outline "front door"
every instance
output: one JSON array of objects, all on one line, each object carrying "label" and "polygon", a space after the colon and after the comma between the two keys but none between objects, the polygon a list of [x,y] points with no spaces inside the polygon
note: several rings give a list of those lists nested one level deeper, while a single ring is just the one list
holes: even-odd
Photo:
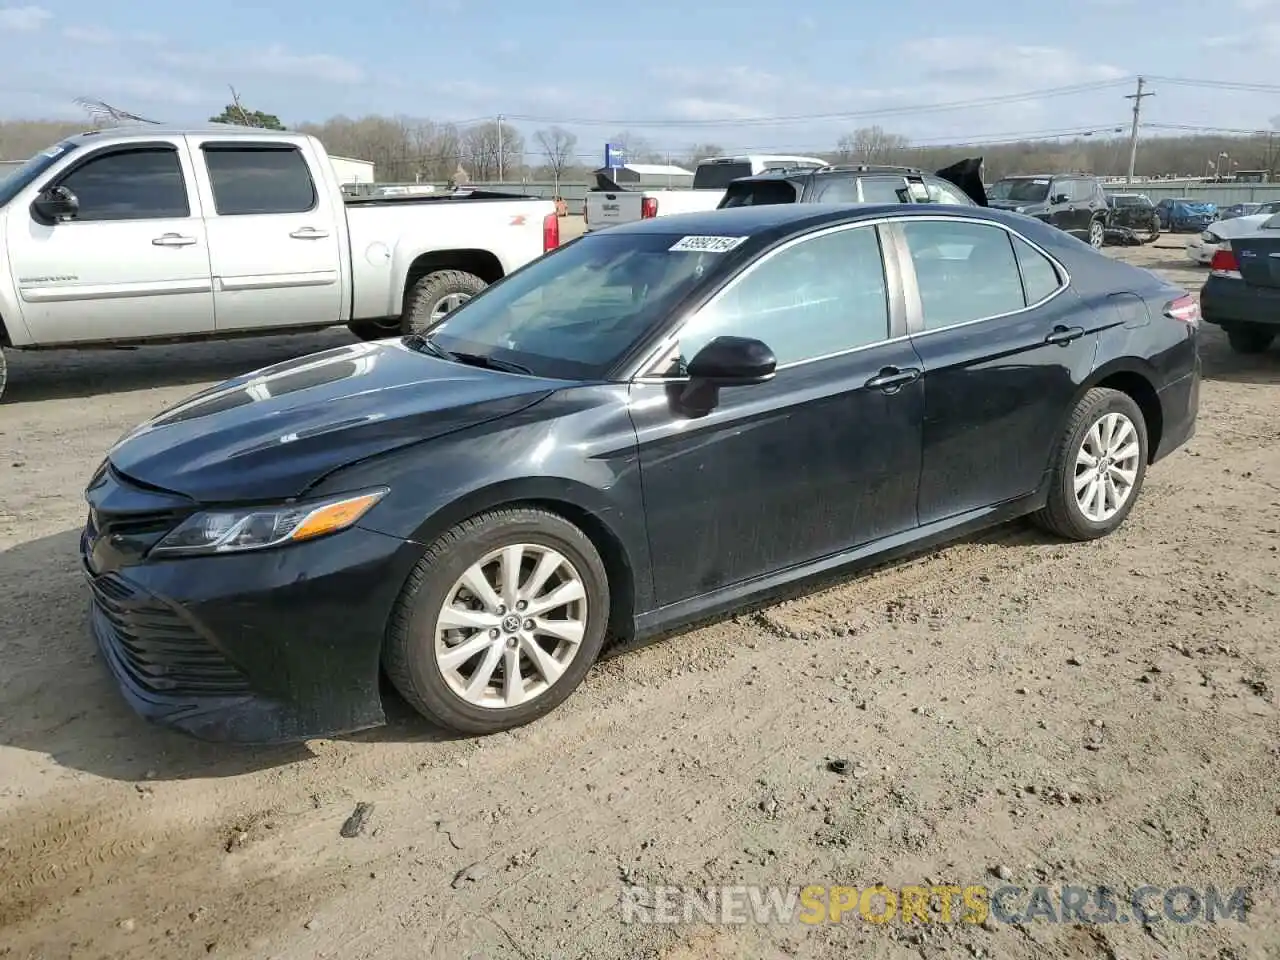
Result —
[{"label": "front door", "polygon": [[314,178],[306,157],[296,144],[192,138],[194,158],[205,174],[202,187],[207,193],[207,223],[214,289],[217,330],[315,325],[340,322],[343,313],[341,239],[338,222],[346,214],[324,181]]},{"label": "front door", "polygon": [[923,461],[919,492],[919,518],[922,525],[1032,494],[1043,480],[1054,445],[1059,442],[1077,387],[1093,368],[1098,330],[1113,319],[1085,308],[1049,256],[999,225],[950,220],[910,220],[895,225],[910,254],[903,274],[914,274],[918,297],[908,297],[913,344],[923,363],[926,404],[923,432]]},{"label": "front door", "polygon": [[[7,217],[7,245],[24,321],[36,344],[45,345],[209,333],[215,328],[208,245],[184,140],[179,137],[105,148],[89,153],[39,184],[23,206],[16,199]],[[35,195],[54,186],[68,187],[79,201],[79,210],[71,220],[44,222],[29,206]]]},{"label": "front door", "polygon": [[[918,371],[919,363],[904,333],[898,290],[896,261],[882,262],[877,227],[864,224],[820,233],[775,250],[750,267],[692,319],[632,390],[632,415],[637,432],[656,599],[662,606],[819,558],[915,527],[923,397],[918,380],[882,388],[866,384],[887,370]],[[684,366],[709,340],[726,335],[754,337],[770,345],[779,361],[776,377],[766,384],[721,389],[717,407],[702,417],[688,415],[679,404]]]}]

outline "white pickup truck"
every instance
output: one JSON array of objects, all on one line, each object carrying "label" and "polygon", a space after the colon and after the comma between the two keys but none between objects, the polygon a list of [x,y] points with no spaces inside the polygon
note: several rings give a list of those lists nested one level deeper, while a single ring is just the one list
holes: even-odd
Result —
[{"label": "white pickup truck", "polygon": [[5,387],[4,350],[116,345],[292,332],[344,324],[364,340],[424,329],[485,287],[559,245],[559,226],[553,201],[477,191],[431,196],[344,198],[324,147],[312,136],[223,125],[193,130],[145,125],[83,133],[53,146],[0,180],[0,395]]},{"label": "white pickup truck", "polygon": [[610,181],[602,175],[597,175],[597,188],[587,193],[584,210],[584,217],[588,231],[659,216],[713,210],[719,205],[730,183],[738,178],[758,175],[769,169],[808,169],[828,166],[827,161],[809,157],[777,155],[752,155],[710,158],[702,160],[696,165],[691,189],[647,190],[629,190]]}]

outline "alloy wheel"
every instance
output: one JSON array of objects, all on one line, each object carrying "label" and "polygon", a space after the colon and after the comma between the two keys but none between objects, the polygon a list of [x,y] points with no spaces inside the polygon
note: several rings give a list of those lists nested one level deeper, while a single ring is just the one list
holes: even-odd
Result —
[{"label": "alloy wheel", "polygon": [[548,547],[530,543],[516,543],[492,551],[470,566],[450,589],[436,621],[434,649],[436,664],[452,692],[471,705],[493,709],[510,709],[546,693],[558,681],[578,653],[586,633],[588,612],[587,591],[580,573],[564,555]]},{"label": "alloy wheel", "polygon": [[470,294],[462,293],[452,293],[441,298],[432,309],[430,319],[432,324],[442,321],[445,317],[471,298]]},{"label": "alloy wheel", "polygon": [[1090,245],[1097,249],[1103,246],[1105,238],[1105,230],[1102,222],[1098,220],[1094,220],[1090,225],[1089,238]]},{"label": "alloy wheel", "polygon": [[1110,411],[1094,422],[1082,439],[1075,461],[1074,490],[1077,504],[1082,514],[1093,523],[1104,523],[1116,515],[1125,505],[1132,495],[1138,474],[1140,446],[1137,428],[1125,414]]}]

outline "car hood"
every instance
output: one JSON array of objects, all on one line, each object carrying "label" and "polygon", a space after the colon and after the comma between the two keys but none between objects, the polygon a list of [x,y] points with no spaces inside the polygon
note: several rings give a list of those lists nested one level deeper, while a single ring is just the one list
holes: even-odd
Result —
[{"label": "car hood", "polygon": [[990,199],[987,204],[991,209],[1009,211],[1015,211],[1025,208],[1043,206],[1042,202],[1034,201],[1014,201]]},{"label": "car hood", "polygon": [[1214,223],[1208,227],[1211,232],[1224,239],[1242,237],[1259,231],[1259,227],[1273,216],[1273,214],[1256,214],[1236,217]]},{"label": "car hood", "polygon": [[965,159],[936,171],[935,175],[960,188],[977,206],[986,207],[990,205],[981,175],[983,157]]},{"label": "car hood", "polygon": [[537,403],[564,383],[461,365],[417,352],[396,339],[340,347],[255,371],[203,391],[132,430],[113,447],[107,457],[119,472],[137,481],[203,502],[283,500],[299,495],[332,471],[363,459],[515,413]]}]

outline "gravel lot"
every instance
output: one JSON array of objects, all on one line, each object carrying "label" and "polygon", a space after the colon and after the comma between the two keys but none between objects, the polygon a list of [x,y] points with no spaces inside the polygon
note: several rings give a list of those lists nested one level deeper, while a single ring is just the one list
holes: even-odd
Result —
[{"label": "gravel lot", "polygon": [[[481,741],[445,739],[393,702],[393,724],[370,734],[279,749],[218,748],[147,727],[126,708],[90,646],[76,548],[85,479],[123,431],[211,381],[347,340],[345,332],[195,346],[13,357],[0,433],[0,847],[0,958],[156,958],[585,958],[1118,957],[1280,957],[1280,728],[1276,690],[1280,685],[1280,353],[1242,359],[1210,328],[1199,432],[1189,447],[1153,469],[1132,519],[1114,538],[1082,546],[1054,542],[1022,524],[1006,527],[756,614],[726,621],[605,662],[567,704],[533,727]],[[616,904],[623,884],[995,884],[994,872],[1016,884],[1252,888],[1250,924],[973,925],[624,925]],[[1117,253],[1197,290],[1201,279],[1174,242]],[[364,835],[344,840],[339,831],[357,801],[375,804]],[[827,769],[833,757],[851,760],[845,776]]]}]

